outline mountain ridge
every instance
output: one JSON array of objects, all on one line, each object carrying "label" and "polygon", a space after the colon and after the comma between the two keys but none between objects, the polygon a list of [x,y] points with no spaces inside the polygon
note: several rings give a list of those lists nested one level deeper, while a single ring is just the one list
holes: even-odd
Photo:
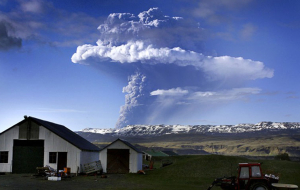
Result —
[{"label": "mountain ridge", "polygon": [[108,129],[88,128],[75,132],[79,135],[94,143],[100,147],[106,146],[109,142],[113,141],[117,138],[121,138],[133,143],[142,150],[154,149],[159,150],[171,150],[181,155],[192,154],[215,154],[241,156],[262,156],[273,157],[282,153],[287,153],[292,157],[300,157],[300,122],[264,122],[253,124],[223,125],[128,125],[127,127],[119,129]]},{"label": "mountain ridge", "polygon": [[157,125],[127,125],[126,127],[118,129],[110,129],[90,128],[86,128],[81,130],[80,132],[87,133],[95,133],[104,135],[119,136],[127,136],[131,137],[140,136],[159,136],[173,134],[239,134],[243,133],[264,132],[272,132],[287,131],[300,130],[300,122],[276,122],[264,121],[255,124],[243,123],[235,125],[163,125],[165,124]]}]

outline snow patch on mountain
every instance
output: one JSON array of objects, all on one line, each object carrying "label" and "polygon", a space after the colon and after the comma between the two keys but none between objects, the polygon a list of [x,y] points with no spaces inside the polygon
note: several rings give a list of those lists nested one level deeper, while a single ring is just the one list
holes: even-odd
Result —
[{"label": "snow patch on mountain", "polygon": [[123,128],[117,129],[108,129],[90,128],[86,128],[80,131],[83,132],[96,133],[106,135],[104,134],[109,134],[113,136],[156,136],[172,134],[186,134],[203,133],[201,134],[210,133],[218,133],[231,134],[238,133],[255,132],[267,130],[272,131],[286,130],[290,129],[291,130],[300,129],[300,122],[264,122],[266,121],[255,124],[245,124],[229,125],[129,125]]}]

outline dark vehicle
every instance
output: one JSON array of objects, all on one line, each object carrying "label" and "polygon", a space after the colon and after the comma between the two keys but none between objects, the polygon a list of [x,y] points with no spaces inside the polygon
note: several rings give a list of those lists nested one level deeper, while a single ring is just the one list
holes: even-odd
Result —
[{"label": "dark vehicle", "polygon": [[285,184],[277,184],[279,180],[279,177],[277,177],[271,174],[269,175],[263,175],[261,168],[261,164],[259,163],[240,163],[238,169],[238,176],[225,177],[221,178],[216,178],[213,183],[212,183],[208,189],[209,190],[214,186],[220,186],[222,190],[275,190],[280,189],[277,187],[288,189],[296,189],[299,187],[295,185]]}]

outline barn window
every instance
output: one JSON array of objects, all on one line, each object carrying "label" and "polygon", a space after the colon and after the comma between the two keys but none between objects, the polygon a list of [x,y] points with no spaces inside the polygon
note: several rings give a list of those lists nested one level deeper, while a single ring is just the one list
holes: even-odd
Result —
[{"label": "barn window", "polygon": [[56,163],[56,161],[57,153],[55,152],[49,152],[49,163]]},{"label": "barn window", "polygon": [[8,163],[8,151],[1,151],[0,154],[0,163]]}]

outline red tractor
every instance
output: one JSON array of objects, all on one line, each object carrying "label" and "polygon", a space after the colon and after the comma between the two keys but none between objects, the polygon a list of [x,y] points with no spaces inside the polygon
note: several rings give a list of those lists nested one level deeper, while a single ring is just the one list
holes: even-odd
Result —
[{"label": "red tractor", "polygon": [[[213,183],[212,183],[208,189],[209,190],[214,186],[220,186],[222,190],[275,190],[277,185],[275,184],[279,182],[279,177],[269,174],[271,175],[263,175],[261,168],[261,164],[259,163],[240,163],[238,169],[238,176],[236,177],[234,176],[230,177],[216,178]],[[290,189],[294,189],[299,188],[295,185],[283,184],[279,184],[282,185],[279,187],[285,186]]]}]

